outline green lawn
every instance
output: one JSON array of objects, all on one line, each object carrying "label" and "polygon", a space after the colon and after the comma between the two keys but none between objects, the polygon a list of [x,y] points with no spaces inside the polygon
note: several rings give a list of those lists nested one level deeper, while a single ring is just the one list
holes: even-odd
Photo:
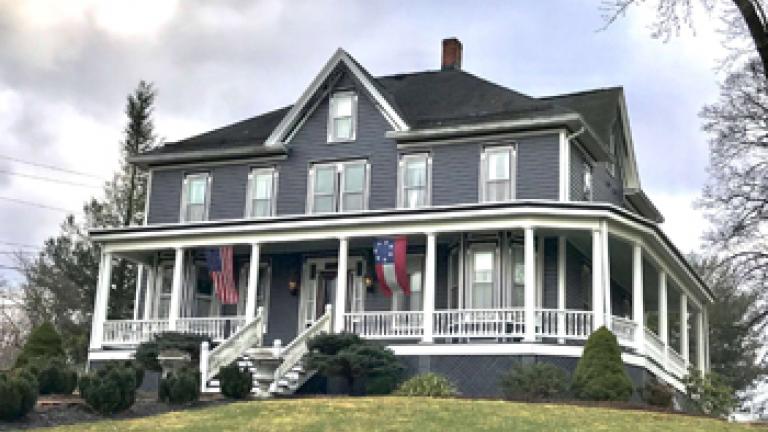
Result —
[{"label": "green lawn", "polygon": [[41,430],[50,431],[153,431],[157,430],[210,431],[395,431],[511,431],[616,431],[629,432],[662,431],[673,432],[692,431],[701,432],[716,431],[721,432],[759,430],[755,427],[730,424],[712,419],[638,411],[543,404],[528,404],[497,401],[383,397],[379,398],[331,398],[254,401],[228,404],[196,410],[185,410],[140,419],[107,421]]}]

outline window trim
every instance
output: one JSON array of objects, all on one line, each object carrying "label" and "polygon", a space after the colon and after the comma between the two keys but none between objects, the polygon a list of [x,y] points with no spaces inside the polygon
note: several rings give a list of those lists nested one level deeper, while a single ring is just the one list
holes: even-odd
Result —
[{"label": "window trim", "polygon": [[[371,165],[369,161],[365,159],[352,159],[354,160],[334,161],[327,161],[312,163],[309,168],[307,187],[307,214],[326,214],[343,213],[365,211],[369,210],[370,189],[371,175]],[[344,170],[346,165],[355,165],[358,164],[363,164],[364,174],[362,197],[362,209],[358,210],[345,210],[343,201],[344,195]],[[328,212],[319,212],[315,211],[315,195],[314,190],[316,178],[316,168],[324,166],[335,167],[334,187],[333,198],[333,210]]]},{"label": "window trim", "polygon": [[[357,118],[358,96],[356,92],[352,90],[344,90],[333,92],[329,98],[328,107],[327,132],[327,143],[344,143],[353,142],[356,140]],[[337,117],[333,116],[334,101],[343,97],[351,97],[351,134],[350,138],[337,138],[334,121]]]},{"label": "window trim", "polygon": [[210,209],[212,184],[212,175],[206,171],[200,171],[198,172],[190,172],[183,175],[179,218],[180,222],[201,222],[199,221],[190,221],[187,217],[187,201],[188,195],[189,179],[195,177],[204,177],[206,180],[205,199],[203,215],[202,221],[208,221]]},{"label": "window trim", "polygon": [[400,155],[398,160],[397,201],[397,207],[403,209],[410,208],[405,206],[406,198],[406,189],[405,178],[406,172],[405,170],[408,159],[424,159],[426,166],[426,178],[425,193],[426,195],[424,204],[413,208],[423,208],[432,206],[432,155],[428,152],[420,152],[416,153],[405,153]]},{"label": "window trim", "polygon": [[585,161],[584,166],[582,184],[583,182],[582,199],[585,201],[594,201],[594,175],[592,165]]},{"label": "window trim", "polygon": [[[246,193],[245,218],[248,219],[256,219],[264,217],[272,217],[277,214],[276,210],[279,174],[277,168],[273,166],[274,167],[253,167],[249,172],[247,181],[248,181]],[[272,184],[270,200],[270,213],[266,216],[257,216],[253,215],[253,204],[255,189],[254,181],[256,176],[263,174],[272,174]]]},{"label": "window trim", "polygon": [[501,286],[500,271],[500,257],[498,245],[491,242],[478,242],[470,244],[467,250],[468,259],[466,263],[467,268],[465,272],[467,280],[466,288],[467,290],[464,297],[464,304],[462,305],[464,309],[483,309],[474,304],[474,295],[475,287],[474,283],[475,269],[475,253],[491,253],[493,258],[492,280],[491,287],[491,304],[490,308],[498,307],[500,303]]},{"label": "window trim", "polygon": [[[517,183],[516,179],[517,173],[517,143],[512,142],[504,145],[487,146],[483,148],[480,156],[479,185],[479,194],[480,202],[500,202],[513,201],[517,199]],[[494,153],[499,153],[504,151],[509,152],[510,161],[509,162],[509,186],[510,190],[509,199],[505,201],[490,200],[487,195],[488,173],[487,163],[489,154]]]}]

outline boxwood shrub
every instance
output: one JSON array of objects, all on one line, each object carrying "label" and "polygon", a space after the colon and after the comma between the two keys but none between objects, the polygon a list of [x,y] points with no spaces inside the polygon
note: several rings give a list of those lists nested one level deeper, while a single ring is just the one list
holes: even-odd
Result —
[{"label": "boxwood shrub", "polygon": [[529,401],[552,400],[564,397],[568,387],[568,377],[566,372],[557,366],[546,363],[534,363],[526,365],[516,365],[508,372],[502,376],[500,384],[502,392],[507,399]]},{"label": "boxwood shrub", "polygon": [[160,401],[176,404],[181,404],[195,401],[199,398],[200,388],[200,375],[197,369],[189,368],[184,368],[171,373],[161,380],[158,392],[158,396]]},{"label": "boxwood shrub", "polygon": [[39,394],[71,394],[77,386],[77,382],[78,378],[77,373],[63,358],[35,358],[27,361],[27,365],[25,369],[35,376],[37,381]]},{"label": "boxwood shrub", "polygon": [[221,369],[219,373],[220,388],[223,395],[228,398],[235,399],[245,399],[251,393],[253,382],[253,376],[249,369],[239,367],[235,361],[233,363]]},{"label": "boxwood shrub", "polygon": [[0,373],[0,420],[10,421],[18,419],[32,411],[36,403],[38,394],[37,389],[37,384],[35,379],[28,371],[21,371],[17,373]]},{"label": "boxwood shrub", "polygon": [[105,367],[85,376],[81,377],[79,385],[80,394],[87,404],[103,415],[111,415],[125,410],[131,407],[135,401],[135,395],[137,386],[137,373],[134,368],[121,363],[108,363]]},{"label": "boxwood shrub", "polygon": [[633,393],[633,386],[622,361],[620,348],[614,334],[605,327],[601,327],[590,335],[584,348],[582,356],[579,360],[574,375],[571,389],[575,397],[582,400],[601,401],[627,401]]}]

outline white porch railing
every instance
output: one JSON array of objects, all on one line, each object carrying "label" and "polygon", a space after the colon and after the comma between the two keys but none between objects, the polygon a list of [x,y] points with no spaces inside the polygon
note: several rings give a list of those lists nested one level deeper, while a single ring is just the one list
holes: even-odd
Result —
[{"label": "white porch railing", "polygon": [[666,364],[665,357],[665,347],[663,343],[659,337],[652,331],[646,328],[644,329],[645,333],[645,352],[656,362],[662,367]]},{"label": "white porch railing", "polygon": [[242,326],[239,330],[208,353],[207,348],[207,343],[203,341],[201,352],[201,364],[202,382],[205,383],[208,378],[213,377],[218,374],[219,370],[233,361],[249,348],[261,346],[264,332],[263,307],[258,307],[256,318],[248,324]]},{"label": "white porch railing", "polygon": [[245,324],[245,316],[230,316],[226,317],[187,318],[181,318],[176,321],[176,332],[196,334],[209,337],[216,342],[222,341],[239,331]]},{"label": "white porch railing", "polygon": [[509,308],[507,309],[478,309],[448,310],[434,311],[434,337],[451,337],[462,338],[485,337],[523,337],[525,330],[524,308]]},{"label": "white porch railing", "polygon": [[419,311],[383,311],[381,312],[353,312],[344,314],[344,327],[346,331],[354,333],[366,338],[377,339],[419,338],[424,334],[423,319],[424,313]]},{"label": "white porch railing", "polygon": [[591,333],[593,329],[593,315],[591,311],[568,310],[548,309],[537,309],[535,313],[537,326],[536,331],[536,336],[543,337],[556,337],[570,339],[586,339]]},{"label": "white porch railing", "polygon": [[686,363],[683,357],[678,353],[672,347],[668,346],[667,349],[667,355],[668,361],[667,366],[667,370],[674,375],[679,378],[683,378],[687,373]]},{"label": "white porch railing", "polygon": [[612,316],[612,331],[617,337],[619,344],[630,347],[634,347],[636,343],[635,337],[635,333],[637,330],[637,324],[632,320],[616,316]]},{"label": "white porch railing", "polygon": [[136,345],[151,340],[152,336],[158,333],[168,331],[169,324],[167,319],[157,319],[153,320],[109,320],[104,322],[103,343],[107,345]]}]

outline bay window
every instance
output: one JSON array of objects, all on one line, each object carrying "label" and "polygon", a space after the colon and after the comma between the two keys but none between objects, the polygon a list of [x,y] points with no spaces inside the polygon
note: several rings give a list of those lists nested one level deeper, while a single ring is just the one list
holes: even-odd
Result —
[{"label": "bay window", "polygon": [[184,177],[182,193],[181,220],[185,222],[194,222],[207,220],[208,216],[208,210],[210,199],[210,187],[211,179],[209,173],[198,173],[194,174],[189,174]]},{"label": "bay window", "polygon": [[398,192],[399,200],[399,206],[403,208],[417,208],[430,205],[430,182],[431,160],[428,154],[423,153],[421,154],[412,154],[402,155],[400,159],[398,180],[399,188]]},{"label": "bay window", "polygon": [[247,196],[248,200],[246,204],[246,217],[255,218],[273,216],[275,213],[275,200],[277,188],[277,171],[273,168],[258,168],[252,170],[249,176]]},{"label": "bay window", "polygon": [[515,198],[515,151],[514,146],[502,146],[486,147],[481,156],[481,201],[488,202],[507,201]]},{"label": "bay window", "polygon": [[350,91],[345,91],[333,94],[330,99],[329,104],[328,135],[328,142],[346,142],[355,140],[356,130],[357,97],[355,93]]},{"label": "bay window", "polygon": [[308,207],[310,213],[326,213],[356,211],[361,211],[367,209],[369,166],[366,161],[346,161],[339,162],[315,164],[310,169]]}]

